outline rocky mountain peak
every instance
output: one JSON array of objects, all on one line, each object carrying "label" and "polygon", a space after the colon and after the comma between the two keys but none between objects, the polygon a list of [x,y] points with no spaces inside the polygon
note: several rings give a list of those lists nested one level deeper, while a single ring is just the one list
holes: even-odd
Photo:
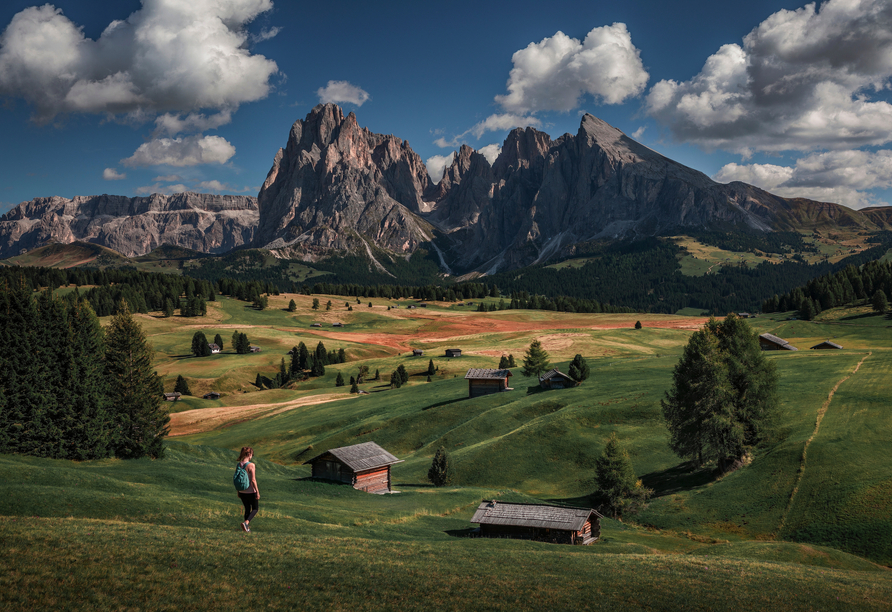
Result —
[{"label": "rocky mountain peak", "polygon": [[502,176],[510,168],[530,168],[544,159],[552,145],[552,141],[549,135],[528,126],[526,129],[517,128],[511,131],[504,142],[500,153],[493,165],[493,170],[497,176]]}]

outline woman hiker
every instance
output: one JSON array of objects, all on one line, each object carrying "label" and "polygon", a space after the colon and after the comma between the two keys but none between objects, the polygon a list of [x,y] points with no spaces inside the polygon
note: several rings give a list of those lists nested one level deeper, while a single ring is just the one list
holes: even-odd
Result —
[{"label": "woman hiker", "polygon": [[241,450],[234,478],[239,497],[245,507],[244,520],[240,525],[245,532],[250,532],[250,522],[258,512],[260,495],[256,479],[256,467],[251,461],[253,457],[253,448],[244,446]]}]

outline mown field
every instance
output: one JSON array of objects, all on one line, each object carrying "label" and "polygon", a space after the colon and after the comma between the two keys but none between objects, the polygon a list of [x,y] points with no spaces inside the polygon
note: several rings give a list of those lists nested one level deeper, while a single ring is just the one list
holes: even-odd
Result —
[{"label": "mown field", "polygon": [[[157,353],[156,363],[169,391],[177,374],[186,377],[196,396],[213,389],[224,393],[219,401],[186,398],[173,405],[173,433],[165,460],[70,462],[1,455],[0,512],[0,603],[9,609],[229,609],[246,606],[322,609],[507,609],[880,610],[892,608],[892,519],[892,465],[885,457],[892,435],[889,409],[892,321],[861,309],[826,311],[816,322],[790,321],[782,313],[751,320],[753,327],[788,339],[802,350],[769,355],[780,371],[780,412],[770,440],[754,452],[752,464],[722,478],[682,462],[669,450],[659,405],[688,336],[704,318],[649,315],[584,315],[535,311],[506,311],[482,314],[444,304],[407,310],[408,300],[364,300],[322,295],[320,312],[310,310],[311,296],[272,297],[269,310],[258,312],[235,300],[220,299],[203,319],[140,317]],[[637,473],[656,494],[648,509],[621,522],[605,518],[600,543],[583,548],[471,537],[470,518],[482,498],[594,505],[594,461],[614,431],[629,453]],[[502,352],[520,360],[531,339],[539,339],[562,370],[577,352],[588,358],[592,377],[576,389],[544,392],[515,369],[511,392],[469,400],[464,374],[469,367],[495,367]],[[305,461],[329,448],[373,440],[405,461],[393,467],[394,495],[368,496],[344,485],[312,481]],[[345,348],[349,362],[326,367],[326,374],[288,389],[256,390],[255,374],[274,375],[287,350],[302,340],[312,349],[321,339],[327,349]],[[241,508],[230,483],[237,449],[245,444],[256,448],[262,508],[249,535],[238,530]],[[440,445],[447,447],[453,467],[452,484],[434,489],[425,479],[433,454]],[[199,359],[187,355],[193,333],[199,329],[211,339],[219,332],[227,345],[222,354]],[[338,372],[352,376],[364,364],[383,378],[360,385],[369,395],[352,396],[334,384]],[[264,349],[259,354],[236,355],[228,345],[236,328]],[[412,373],[409,385],[391,391],[385,383],[400,362]],[[808,351],[825,338],[844,345],[843,351]],[[445,348],[462,348],[461,359],[442,358]],[[439,369],[427,383],[428,359]],[[292,297],[299,304],[295,314],[284,310]],[[424,357],[409,357],[412,347],[425,350]]]}]

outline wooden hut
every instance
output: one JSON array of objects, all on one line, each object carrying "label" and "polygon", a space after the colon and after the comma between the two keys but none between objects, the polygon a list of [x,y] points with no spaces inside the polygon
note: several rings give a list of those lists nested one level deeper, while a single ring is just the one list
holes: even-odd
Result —
[{"label": "wooden hut", "polygon": [[470,522],[480,524],[480,537],[495,537],[534,540],[543,542],[586,545],[597,541],[600,536],[600,519],[604,517],[593,509],[533,504],[511,503],[484,500],[479,506]]},{"label": "wooden hut", "polygon": [[261,347],[254,345],[250,345],[249,348],[249,352],[252,353],[257,353],[261,352]]},{"label": "wooden hut", "polygon": [[508,385],[508,378],[512,375],[509,369],[469,369],[465,377],[468,381],[469,385],[469,398],[512,390]]},{"label": "wooden hut", "polygon": [[209,343],[209,347],[213,355],[221,352],[221,347],[215,343]]},{"label": "wooden hut", "polygon": [[216,400],[220,398],[221,394],[218,392],[209,392],[203,396],[203,399],[210,400]]},{"label": "wooden hut", "polygon": [[759,342],[761,350],[784,350],[797,351],[798,349],[787,341],[783,339],[768,333],[764,333],[759,336]]},{"label": "wooden hut", "polygon": [[555,368],[539,377],[540,386],[544,389],[561,389],[574,387],[579,385],[580,383],[569,376],[561,372],[556,368]]},{"label": "wooden hut", "polygon": [[446,349],[445,352],[445,356],[450,358],[453,357],[461,357],[461,353],[462,353],[461,349]]},{"label": "wooden hut", "polygon": [[414,357],[415,356],[423,356],[423,350],[419,349],[413,349],[412,353]]},{"label": "wooden hut", "polygon": [[811,347],[812,350],[841,349],[844,348],[840,345],[828,340]]},{"label": "wooden hut", "polygon": [[176,401],[181,397],[181,393],[177,392],[173,392],[167,393],[167,392],[163,394],[164,396],[164,400],[167,401]]},{"label": "wooden hut", "polygon": [[336,327],[341,328],[343,327],[343,323],[339,322],[336,322],[332,324],[332,327]]},{"label": "wooden hut", "polygon": [[312,465],[312,477],[351,484],[353,488],[370,493],[387,493],[391,491],[391,476],[390,465],[403,462],[373,442],[367,442],[360,444],[332,449],[321,454],[306,462]]},{"label": "wooden hut", "polygon": [[319,324],[317,321],[317,323],[313,323],[312,322],[311,327],[320,327],[322,326],[320,322]]}]

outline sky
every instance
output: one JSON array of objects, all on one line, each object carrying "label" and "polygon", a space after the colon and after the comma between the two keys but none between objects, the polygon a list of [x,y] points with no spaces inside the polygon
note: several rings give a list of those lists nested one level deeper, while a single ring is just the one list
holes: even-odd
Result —
[{"label": "sky", "polygon": [[531,126],[555,137],[577,131],[583,113],[591,113],[659,152],[723,182],[742,180],[783,196],[805,197],[860,208],[892,203],[892,0],[863,0],[718,2],[695,0],[479,1],[454,0],[450,3],[332,0],[322,3],[275,0],[57,0],[52,4],[4,0],[0,14],[0,213],[35,197],[111,194],[134,196],[185,191],[256,195],[292,125],[320,102],[333,102],[356,114],[360,125],[407,140],[438,181],[455,150],[464,143],[494,159],[511,128]]}]

